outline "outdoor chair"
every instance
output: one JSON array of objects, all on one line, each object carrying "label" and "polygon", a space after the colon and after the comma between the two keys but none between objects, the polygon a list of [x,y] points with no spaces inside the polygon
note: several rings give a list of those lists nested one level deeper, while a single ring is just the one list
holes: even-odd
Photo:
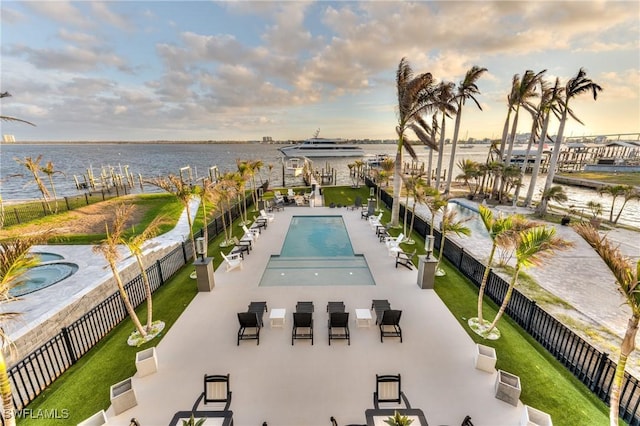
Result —
[{"label": "outdoor chair", "polygon": [[382,225],[382,223],[381,222],[383,213],[381,212],[376,216],[372,216],[368,218],[368,221],[371,228],[375,230],[377,225]]},{"label": "outdoor chair", "polygon": [[298,301],[296,305],[296,312],[302,312],[313,313],[314,309],[313,302],[308,302],[304,301],[302,302]]},{"label": "outdoor chair", "polygon": [[257,340],[257,345],[259,345],[259,339],[260,331],[262,327],[262,323],[255,312],[242,312],[237,314],[240,325],[237,336],[237,345],[239,346],[240,340]]},{"label": "outdoor chair", "polygon": [[253,241],[255,241],[259,238],[260,234],[260,230],[256,228],[252,228],[250,229],[245,226],[247,225],[242,225],[242,228],[246,236],[250,235],[252,237]]},{"label": "outdoor chair", "polygon": [[329,314],[333,312],[345,312],[345,306],[343,302],[341,301],[335,302],[331,302],[330,300],[327,305],[327,311]]},{"label": "outdoor chair", "polygon": [[385,299],[381,300],[377,299],[373,299],[371,309],[376,311],[376,323],[377,325],[380,321],[382,317],[384,311],[391,309],[389,301]]},{"label": "outdoor chair", "polygon": [[254,215],[253,217],[254,221],[252,225],[252,228],[257,229],[261,232],[262,232],[262,230],[267,228],[268,224],[268,220],[260,216],[256,216]]},{"label": "outdoor chair", "polygon": [[273,214],[269,214],[263,209],[261,209],[260,212],[260,216],[261,218],[266,220],[269,222],[273,222],[275,219],[275,215]]},{"label": "outdoor chair", "polygon": [[264,313],[268,311],[267,302],[261,301],[257,302],[251,302],[248,306],[248,312],[251,312],[257,314],[259,324],[262,328],[263,324],[263,317]]},{"label": "outdoor chair", "polygon": [[294,312],[293,315],[292,343],[294,346],[294,340],[299,339],[310,339],[313,346],[313,323],[312,312]]},{"label": "outdoor chair", "polygon": [[220,253],[224,260],[226,267],[226,271],[228,272],[232,270],[237,268],[242,269],[242,265],[243,259],[239,252],[233,253],[226,255],[221,251]]},{"label": "outdoor chair", "polygon": [[348,207],[349,211],[350,210],[362,209],[362,199],[360,196],[356,196],[353,205]]},{"label": "outdoor chair", "polygon": [[399,325],[400,320],[402,311],[400,310],[393,310],[389,309],[384,311],[381,319],[379,323],[381,343],[384,337],[399,337],[402,344],[402,331]]},{"label": "outdoor chair", "polygon": [[380,375],[376,374],[376,390],[373,395],[374,408],[379,409],[380,407],[379,403],[387,403],[404,404],[406,409],[410,409],[411,407],[408,400],[401,389],[401,374],[393,375]]},{"label": "outdoor chair", "polygon": [[461,422],[461,426],[474,426],[471,420],[471,417],[467,415],[464,419],[462,423]]},{"label": "outdoor chair", "polygon": [[331,339],[345,339],[348,341],[348,345],[350,345],[349,317],[349,312],[331,312],[329,315],[328,332],[329,330],[329,345],[331,345]]},{"label": "outdoor chair", "polygon": [[231,403],[232,392],[230,390],[229,381],[230,375],[210,375],[204,374],[204,389],[197,399],[192,408],[192,412],[198,411],[198,407],[202,401],[203,405],[211,404],[216,404],[218,410],[212,410],[215,411],[228,411]]},{"label": "outdoor chair", "polygon": [[[332,426],[339,426],[336,419],[332,416],[330,417],[331,425]],[[343,426],[366,426],[368,425],[360,424],[348,424],[346,425]]]},{"label": "outdoor chair", "polygon": [[396,269],[399,264],[406,267],[410,270],[414,267],[415,267],[412,260],[415,255],[417,251],[415,249],[412,253],[408,253],[401,251],[397,252],[396,257],[395,265]]},{"label": "outdoor chair", "polygon": [[391,257],[395,257],[398,252],[402,250],[399,244],[404,241],[405,237],[403,233],[401,233],[396,237],[385,237],[385,244]]}]

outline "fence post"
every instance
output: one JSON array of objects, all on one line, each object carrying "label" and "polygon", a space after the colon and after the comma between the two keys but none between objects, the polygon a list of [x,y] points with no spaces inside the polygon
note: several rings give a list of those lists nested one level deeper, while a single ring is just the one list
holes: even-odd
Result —
[{"label": "fence post", "polygon": [[73,349],[69,332],[67,327],[63,327],[61,331],[62,331],[63,338],[68,352],[71,360],[71,364],[73,365],[77,362],[77,358]]},{"label": "fence post", "polygon": [[89,205],[88,193],[85,193],[84,195],[85,197],[86,205]]},{"label": "fence post", "polygon": [[463,258],[465,253],[464,248],[461,248],[460,253],[459,261],[457,267],[458,270],[461,271],[462,263]]},{"label": "fence post", "polygon": [[66,195],[64,198],[67,209],[67,211],[72,210],[70,209],[69,200],[67,196]]},{"label": "fence post", "polygon": [[188,259],[187,258],[186,247],[184,241],[181,244],[184,261],[184,264],[187,264]]},{"label": "fence post", "polygon": [[17,224],[18,224],[22,223],[20,222],[20,218],[18,212],[16,208],[14,208],[14,213],[16,218]]},{"label": "fence post", "polygon": [[158,274],[160,282],[160,286],[164,284],[164,279],[162,273],[162,265],[159,259],[156,262],[156,266],[158,270]]},{"label": "fence post", "polygon": [[594,375],[589,388],[604,401],[608,401],[608,394],[606,399],[600,395],[602,388],[600,383],[605,366],[608,359],[608,354],[603,352],[600,355]]}]

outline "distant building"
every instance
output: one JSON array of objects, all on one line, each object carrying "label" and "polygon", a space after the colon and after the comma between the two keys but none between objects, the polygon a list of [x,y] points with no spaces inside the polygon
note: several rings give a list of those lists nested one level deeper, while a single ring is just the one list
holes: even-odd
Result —
[{"label": "distant building", "polygon": [[273,140],[271,136],[263,136],[262,139],[262,143],[266,143],[268,144],[273,143]]},{"label": "distant building", "polygon": [[15,136],[13,135],[8,134],[4,134],[3,137],[3,141],[6,143],[13,143],[17,140],[15,140]]}]

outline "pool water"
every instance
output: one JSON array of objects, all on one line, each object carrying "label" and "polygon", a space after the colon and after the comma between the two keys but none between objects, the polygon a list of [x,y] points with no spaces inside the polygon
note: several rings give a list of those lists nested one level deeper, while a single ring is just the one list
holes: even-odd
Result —
[{"label": "pool water", "polygon": [[271,256],[260,282],[259,286],[311,286],[334,285],[376,285],[363,255],[354,254],[350,239],[342,216],[293,216],[280,255]]},{"label": "pool water", "polygon": [[456,212],[456,220],[465,220],[464,225],[469,228],[474,236],[489,236],[488,232],[478,212],[475,207],[467,206],[455,200],[453,200],[448,203],[448,209]]},{"label": "pool water", "polygon": [[64,259],[65,258],[61,255],[55,253],[41,252],[33,252],[33,254],[37,257],[39,262],[41,263],[60,260]]},{"label": "pool water", "polygon": [[23,276],[23,282],[11,289],[8,293],[14,297],[19,297],[46,288],[63,280],[75,273],[78,269],[78,265],[71,263],[51,263],[30,268]]}]

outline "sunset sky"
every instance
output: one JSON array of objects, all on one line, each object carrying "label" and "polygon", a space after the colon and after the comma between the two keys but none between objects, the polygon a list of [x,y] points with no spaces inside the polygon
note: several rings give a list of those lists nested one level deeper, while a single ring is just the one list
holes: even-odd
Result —
[{"label": "sunset sky", "polygon": [[[559,77],[563,85],[584,66],[588,77],[604,88],[595,102],[589,93],[573,99],[570,106],[585,125],[570,120],[564,133],[568,136],[640,132],[640,2],[519,1],[475,2],[323,1],[235,2],[109,1],[1,1],[1,91],[14,95],[1,101],[1,114],[34,122],[37,127],[2,121],[2,134],[13,134],[18,141],[183,140],[256,140],[269,135],[275,140],[306,139],[319,128],[323,137],[394,139],[397,121],[395,75],[401,57],[406,57],[416,73],[429,72],[438,80],[459,82],[473,64],[489,69],[478,82],[482,112],[470,101],[463,110],[460,138],[500,138],[507,110],[506,100],[514,74],[545,70],[550,83]],[[523,114],[517,131],[529,132],[531,120]],[[452,136],[453,121],[448,121],[446,136]],[[553,121],[549,133],[555,134],[559,125]]]}]

